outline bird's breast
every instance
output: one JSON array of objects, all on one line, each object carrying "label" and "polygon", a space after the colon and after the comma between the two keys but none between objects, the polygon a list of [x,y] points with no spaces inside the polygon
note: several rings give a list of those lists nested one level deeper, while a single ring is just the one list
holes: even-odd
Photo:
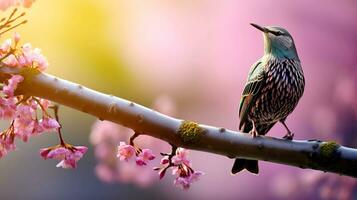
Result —
[{"label": "bird's breast", "polygon": [[285,118],[293,111],[302,95],[304,90],[304,86],[305,82],[303,72],[299,61],[289,59],[281,60],[276,59],[268,60],[265,66],[266,74],[265,82],[262,87],[260,93],[257,97],[256,102],[251,111],[251,117],[257,123],[269,123],[281,120],[281,119]]}]

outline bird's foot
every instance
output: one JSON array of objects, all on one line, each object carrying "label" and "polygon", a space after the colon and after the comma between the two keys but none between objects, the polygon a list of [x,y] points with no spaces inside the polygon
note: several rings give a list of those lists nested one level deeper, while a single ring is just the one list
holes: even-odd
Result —
[{"label": "bird's foot", "polygon": [[256,127],[255,122],[252,120],[251,120],[253,128],[252,126],[252,128],[250,132],[249,132],[252,136],[254,138],[258,136],[259,134]]},{"label": "bird's foot", "polygon": [[253,136],[251,137],[254,138],[258,136],[259,135],[256,129],[252,129],[249,133]]},{"label": "bird's foot", "polygon": [[294,133],[289,132],[282,138],[288,140],[293,140],[294,134]]}]

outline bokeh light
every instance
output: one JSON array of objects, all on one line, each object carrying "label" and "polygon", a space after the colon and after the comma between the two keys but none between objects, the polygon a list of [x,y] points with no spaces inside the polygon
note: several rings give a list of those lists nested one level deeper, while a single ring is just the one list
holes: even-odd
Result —
[{"label": "bokeh light", "polygon": [[[288,118],[287,123],[297,139],[333,140],[350,147],[357,147],[357,67],[357,25],[357,1],[316,0],[287,1],[281,0],[252,1],[229,0],[222,1],[206,0],[149,0],[145,1],[87,0],[69,0],[53,1],[37,0],[30,9],[21,8],[27,15],[28,23],[16,29],[21,35],[23,41],[30,41],[35,47],[40,47],[51,63],[47,72],[68,80],[79,83],[96,90],[129,99],[149,107],[159,97],[166,96],[174,101],[174,105],[162,105],[177,117],[236,130],[238,126],[238,109],[240,96],[250,67],[263,53],[263,36],[248,24],[252,22],[263,25],[278,25],[287,28],[294,38],[306,78],[306,86],[304,95],[293,114]],[[61,106],[60,111],[64,137],[73,144],[87,145],[89,149],[76,170],[56,169],[56,161],[43,161],[38,154],[40,148],[56,144],[57,138],[53,133],[33,138],[26,144],[19,143],[17,150],[0,160],[0,199],[62,199],[66,198],[107,199],[284,199],[357,199],[357,184],[355,179],[331,174],[264,162],[260,162],[261,171],[259,176],[243,173],[233,176],[229,174],[233,160],[217,155],[193,151],[191,157],[195,167],[206,174],[187,191],[183,191],[173,186],[170,178],[140,187],[133,183],[103,181],[95,175],[98,168],[94,148],[88,140],[92,125],[97,119],[92,116]],[[277,125],[269,132],[270,136],[281,137],[286,133],[281,125]],[[109,177],[103,169],[101,177]],[[6,122],[1,122],[2,128],[6,128]],[[11,34],[6,34],[0,40],[7,38]],[[0,14],[5,17],[9,10]]]}]

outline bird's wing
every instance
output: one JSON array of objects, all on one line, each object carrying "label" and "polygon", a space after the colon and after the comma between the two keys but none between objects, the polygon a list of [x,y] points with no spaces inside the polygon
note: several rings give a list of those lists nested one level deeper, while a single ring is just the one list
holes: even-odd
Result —
[{"label": "bird's wing", "polygon": [[261,61],[260,60],[257,62],[252,66],[248,76],[249,77],[244,89],[243,92],[240,103],[239,115],[240,119],[239,129],[241,130],[242,129],[244,124],[247,123],[248,118],[248,114],[251,109],[252,105],[254,105],[255,99],[261,88],[263,83],[265,82],[266,73],[265,73],[263,65]]}]

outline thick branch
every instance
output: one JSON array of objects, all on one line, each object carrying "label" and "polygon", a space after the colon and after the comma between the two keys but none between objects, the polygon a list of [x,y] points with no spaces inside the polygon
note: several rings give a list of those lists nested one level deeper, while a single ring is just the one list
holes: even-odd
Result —
[{"label": "thick branch", "polygon": [[137,104],[111,95],[107,95],[84,87],[78,84],[74,83],[43,73],[28,69],[22,70],[12,68],[0,67],[0,81],[4,80],[8,74],[13,74],[15,73],[23,75],[25,79],[19,86],[17,90],[17,94],[36,96],[56,102],[95,116],[102,120],[106,120],[121,124],[134,130],[163,140],[175,145],[197,150],[214,153],[227,156],[231,158],[239,157],[262,160],[304,168],[308,168],[336,173],[350,176],[357,177],[357,149],[354,149],[341,146],[333,142],[323,142],[314,140],[306,141],[291,141],[262,136],[253,139],[249,135],[233,131],[206,125],[200,125],[193,122],[185,121],[173,118],[162,114]]}]

